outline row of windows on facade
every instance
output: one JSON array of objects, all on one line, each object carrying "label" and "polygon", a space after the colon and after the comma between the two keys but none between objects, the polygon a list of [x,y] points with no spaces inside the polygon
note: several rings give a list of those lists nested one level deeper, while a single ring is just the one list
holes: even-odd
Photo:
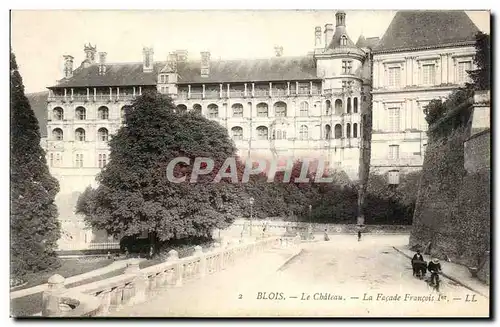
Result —
[{"label": "row of windows on facade", "polygon": [[[398,145],[389,145],[388,158],[388,159],[395,160],[399,159],[400,157],[400,146]],[[423,147],[422,152],[426,153],[425,152],[425,151],[427,144],[423,144]]]},{"label": "row of windows on facade", "polygon": [[[50,153],[49,156],[49,163],[50,167],[62,167],[63,163],[62,164],[62,159],[63,157],[61,153]],[[76,153],[75,156],[74,167],[80,168],[84,167],[84,155],[80,153]],[[99,168],[103,168],[108,162],[108,154],[98,154],[98,161],[97,163]]]},{"label": "row of windows on facade", "polygon": [[[286,103],[280,101],[273,104],[275,116],[279,117],[283,117],[287,116],[287,107]],[[351,105],[351,98],[347,99],[346,113],[358,113],[358,97],[353,98]],[[267,103],[260,103],[256,105],[257,113],[257,117],[269,117],[269,108]],[[232,117],[244,117],[243,111],[244,113],[243,105],[239,103],[236,103],[231,106],[232,112]],[[210,118],[215,118],[219,117],[219,107],[215,104],[211,104],[207,106],[208,111],[207,116]],[[304,101],[299,104],[299,116],[309,116],[309,102]],[[335,114],[340,115],[343,113],[343,105],[342,100],[338,99],[335,102]],[[326,100],[325,114],[329,116],[332,112],[332,106],[330,100]],[[193,104],[193,110],[201,113],[202,107],[198,104]],[[177,107],[179,111],[187,111],[187,106],[183,104],[179,104]],[[321,102],[318,101],[314,106],[321,106]]]},{"label": "row of windows on facade", "polygon": [[[423,64],[421,67],[421,85],[436,85],[436,64],[430,63],[428,64]],[[402,68],[399,66],[388,67],[387,74],[387,85],[390,87],[397,87],[401,86],[401,74]],[[472,69],[472,63],[468,61],[457,62],[457,83],[466,83],[469,79],[467,72]]]},{"label": "row of windows on facade", "polygon": [[[353,123],[351,132],[351,125],[347,122],[345,137],[350,138],[358,138],[358,123]],[[256,128],[258,140],[269,140],[269,129],[264,126],[260,126]],[[231,127],[231,135],[233,140],[243,140],[243,128],[239,126]],[[272,132],[271,139],[283,140],[287,138],[286,130],[278,129],[274,129]],[[299,140],[305,140],[309,139],[309,128],[305,125],[301,125],[299,128]],[[341,124],[336,124],[334,128],[334,134],[333,136],[336,140],[343,137],[343,130]],[[330,125],[326,125],[324,133],[324,139],[332,139],[332,131]]]},{"label": "row of windows on facade", "polygon": [[[274,107],[276,116],[287,116],[287,105],[283,102],[275,102]],[[358,98],[354,97],[351,105],[351,98],[349,97],[347,101],[346,113],[358,113]],[[266,117],[269,115],[268,104],[264,103],[259,103],[257,106],[257,117]],[[243,105],[239,103],[232,104],[232,113],[233,117],[243,117]],[[98,107],[98,120],[105,120],[109,119],[109,109],[104,106]],[[215,104],[210,104],[208,107],[208,117],[215,118],[219,116],[219,107]],[[64,120],[64,109],[60,107],[53,108],[53,120]],[[80,106],[75,109],[75,119],[80,120],[86,120],[86,109]],[[300,107],[299,116],[309,116],[309,103],[305,101],[300,103]],[[335,102],[335,114],[341,115],[343,111],[343,105],[342,100],[338,99]],[[325,115],[329,115],[332,111],[332,106],[330,100],[326,101]],[[180,111],[186,111],[188,106],[181,104],[176,107]],[[201,113],[201,105],[195,104],[192,109]],[[123,119],[128,106],[124,106],[121,110],[121,119]],[[321,105],[320,101],[314,106]]]},{"label": "row of windows on facade", "polygon": [[[100,128],[97,133],[98,136],[97,140],[100,141],[105,142],[109,140],[109,131],[105,128]],[[64,140],[64,134],[61,128],[56,128],[52,130],[52,139],[56,141],[60,141]],[[86,133],[85,129],[81,128],[77,128],[75,131],[75,140],[78,141],[86,141]]]},{"label": "row of windows on facade", "polygon": [[[109,118],[109,110],[106,106],[102,106],[98,108],[98,114],[97,116],[99,120],[108,120]],[[75,119],[78,120],[86,120],[87,114],[86,115],[86,110],[84,107],[80,106],[75,109]],[[60,107],[57,107],[53,109],[53,114],[52,116],[54,120],[61,120],[65,119],[64,116],[64,109]],[[128,106],[124,106],[121,110],[121,118],[123,119]]]}]

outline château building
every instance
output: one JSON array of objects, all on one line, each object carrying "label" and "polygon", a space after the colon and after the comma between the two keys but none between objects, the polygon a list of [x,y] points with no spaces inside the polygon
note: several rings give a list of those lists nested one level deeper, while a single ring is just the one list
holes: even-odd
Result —
[{"label": "ch\u00e2teau building", "polygon": [[464,11],[399,11],[395,16],[379,43],[373,49],[372,113],[373,119],[371,146],[371,172],[388,174],[389,183],[398,184],[400,174],[421,169],[427,141],[427,125],[424,112],[425,106],[433,99],[445,99],[451,92],[469,81],[467,71],[474,69],[473,58],[475,54],[475,35],[479,30]]},{"label": "ch\u00e2teau building", "polygon": [[240,156],[265,159],[289,157],[300,158],[323,158],[330,168],[344,171],[353,180],[357,180],[363,137],[364,116],[370,113],[373,99],[373,125],[371,170],[389,174],[391,183],[397,182],[399,173],[421,167],[426,141],[423,108],[430,99],[442,98],[464,81],[474,53],[474,35],[477,29],[464,12],[398,12],[382,39],[360,36],[355,44],[346,31],[346,14],[340,11],[335,14],[335,25],[327,24],[314,30],[315,48],[303,57],[288,57],[283,55],[283,48],[276,46],[274,58],[235,60],[213,60],[208,52],[202,52],[200,57],[189,58],[187,51],[179,50],[169,54],[166,61],[155,61],[153,48],[144,48],[141,63],[108,63],[106,52],[97,52],[96,47],[89,44],[84,47],[86,58],[75,70],[73,56],[64,56],[64,77],[49,89],[47,109],[47,155],[51,173],[60,181],[61,189],[57,199],[61,218],[68,221],[74,220],[74,206],[79,194],[89,185],[95,186],[95,176],[109,160],[108,139],[122,126],[124,115],[136,97],[151,89],[172,96],[179,110],[195,111],[225,126],[238,149]]}]

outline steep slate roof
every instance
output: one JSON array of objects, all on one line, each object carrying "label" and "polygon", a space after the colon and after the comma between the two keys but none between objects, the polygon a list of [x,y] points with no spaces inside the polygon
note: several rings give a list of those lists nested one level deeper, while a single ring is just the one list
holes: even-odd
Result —
[{"label": "steep slate roof", "polygon": [[269,81],[302,80],[318,79],[313,56],[305,57],[275,57],[263,59],[237,60],[231,60],[211,61],[210,66],[210,73],[208,77],[201,77],[200,72],[200,62],[193,62],[178,65],[179,83],[197,83],[242,82]]},{"label": "steep slate roof", "polygon": [[[328,49],[332,49],[344,47],[345,48],[355,48],[356,46],[347,33],[346,29],[342,26],[337,26],[336,29],[331,41],[330,42],[327,48]],[[343,46],[340,43],[341,38],[344,34],[345,35],[347,39],[347,45]]]},{"label": "steep slate roof", "polygon": [[380,38],[378,37],[372,37],[366,38],[362,35],[361,34],[356,43],[356,46],[360,48],[368,48],[372,49],[377,45],[380,40]]},{"label": "steep slate roof", "polygon": [[398,11],[392,21],[384,35],[377,46],[374,50],[376,52],[387,52],[410,49],[434,47],[471,42],[475,41],[475,35],[479,30],[464,11]]},{"label": "steep slate roof", "polygon": [[[318,79],[313,57],[308,55],[303,57],[277,57],[262,59],[222,60],[210,62],[210,72],[208,77],[201,77],[201,61],[178,62],[177,67],[179,76],[178,84],[219,83],[294,80],[305,80]],[[79,68],[74,71],[72,79],[61,80],[59,84],[53,87],[113,86],[156,85],[157,74],[164,68],[166,62],[155,62],[153,73],[143,73],[142,62],[132,63],[106,64],[106,73],[102,77],[98,73],[98,64],[85,68]]]},{"label": "steep slate roof", "polygon": [[139,86],[144,85],[156,85],[157,73],[166,63],[155,63],[154,71],[147,73],[143,72],[143,62],[137,63],[124,63],[106,64],[106,73],[103,75],[99,75],[99,66],[94,64],[86,68],[80,67],[75,70],[71,78],[61,80],[55,87],[74,87],[93,86],[97,87],[102,86],[131,86],[135,85]]},{"label": "steep slate roof", "polygon": [[41,137],[47,137],[47,116],[46,112],[47,108],[48,90],[43,92],[41,92],[26,94],[31,107],[38,121],[40,130]]}]

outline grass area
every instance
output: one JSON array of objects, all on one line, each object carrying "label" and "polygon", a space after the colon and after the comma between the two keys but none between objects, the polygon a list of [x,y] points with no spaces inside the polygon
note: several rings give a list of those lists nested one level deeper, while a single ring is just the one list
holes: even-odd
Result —
[{"label": "grass area", "polygon": [[58,274],[66,278],[74,276],[107,266],[114,261],[105,257],[92,257],[90,258],[65,259],[61,259],[61,266],[54,270],[40,272],[27,275],[25,279],[27,284],[14,290],[16,291],[47,283],[48,279],[54,274]]},{"label": "grass area", "polygon": [[[102,257],[92,257],[90,258],[66,259],[61,259],[61,266],[55,270],[40,272],[40,273],[28,275],[26,279],[28,283],[22,287],[19,287],[16,291],[46,283],[49,277],[55,274],[59,274],[65,278],[81,274],[107,266],[113,262],[113,260]],[[11,315],[15,317],[31,316],[41,311],[42,305],[42,292],[12,300],[11,301]],[[88,283],[87,279],[84,283]]]}]

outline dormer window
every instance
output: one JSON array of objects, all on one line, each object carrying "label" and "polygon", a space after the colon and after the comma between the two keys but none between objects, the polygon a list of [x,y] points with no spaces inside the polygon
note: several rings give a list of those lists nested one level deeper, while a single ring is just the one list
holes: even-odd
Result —
[{"label": "dormer window", "polygon": [[347,44],[347,37],[344,35],[342,35],[340,41],[340,45],[342,46],[346,46]]},{"label": "dormer window", "polygon": [[165,74],[161,74],[160,77],[160,83],[164,84],[168,83],[168,76]]}]

